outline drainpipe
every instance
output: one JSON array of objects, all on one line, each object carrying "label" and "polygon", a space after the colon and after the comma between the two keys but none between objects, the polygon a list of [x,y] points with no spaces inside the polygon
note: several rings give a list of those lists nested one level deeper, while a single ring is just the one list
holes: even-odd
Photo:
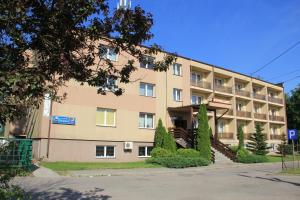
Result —
[{"label": "drainpipe", "polygon": [[47,155],[46,153],[47,158],[49,158],[50,146],[50,140],[51,126],[52,111],[52,101],[50,101],[50,109],[49,122],[48,129],[47,144]]}]

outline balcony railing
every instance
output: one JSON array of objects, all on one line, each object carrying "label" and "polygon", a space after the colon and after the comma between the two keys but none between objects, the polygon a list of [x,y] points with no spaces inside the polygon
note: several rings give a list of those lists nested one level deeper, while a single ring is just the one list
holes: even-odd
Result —
[{"label": "balcony railing", "polygon": [[250,92],[249,91],[241,90],[235,90],[235,94],[241,96],[250,97]]},{"label": "balcony railing", "polygon": [[191,85],[197,87],[203,88],[206,89],[213,89],[211,87],[211,83],[210,82],[202,81],[190,80]]},{"label": "balcony railing", "polygon": [[219,85],[215,85],[215,90],[221,92],[228,93],[232,94],[232,87],[230,87]]},{"label": "balcony railing", "polygon": [[266,100],[266,96],[262,94],[253,93],[253,98],[261,100]]},{"label": "balcony railing", "polygon": [[[233,110],[231,109],[229,109],[226,113],[225,115],[233,115]],[[225,110],[218,110],[216,111],[218,115],[219,113],[220,115],[224,114]]]},{"label": "balcony railing", "polygon": [[[244,137],[247,141],[248,140],[252,137],[250,136],[253,135],[253,133],[244,133]],[[268,139],[267,134],[263,134],[266,139]]]},{"label": "balcony railing", "polygon": [[224,132],[222,133],[218,133],[218,138],[221,139],[233,139],[233,133],[229,132]]},{"label": "balcony railing", "polygon": [[275,121],[279,121],[284,122],[284,117],[281,116],[269,115],[269,120]]},{"label": "balcony railing", "polygon": [[283,99],[278,98],[274,97],[268,97],[268,101],[279,104],[283,104]]},{"label": "balcony railing", "polygon": [[248,118],[251,118],[251,112],[245,111],[236,111],[236,116]]},{"label": "balcony railing", "polygon": [[266,114],[258,113],[254,113],[254,118],[259,119],[266,120],[267,119],[267,115]]},{"label": "balcony railing", "polygon": [[283,136],[283,134],[279,135],[281,134],[271,134],[270,137],[271,140],[281,140]]}]

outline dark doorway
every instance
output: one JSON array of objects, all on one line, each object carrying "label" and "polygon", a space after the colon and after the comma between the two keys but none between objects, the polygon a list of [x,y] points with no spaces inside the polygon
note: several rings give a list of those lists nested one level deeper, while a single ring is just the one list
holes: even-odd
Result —
[{"label": "dark doorway", "polygon": [[178,127],[185,129],[186,131],[187,127],[187,120],[177,119],[175,119],[174,124],[176,128],[180,128]]}]

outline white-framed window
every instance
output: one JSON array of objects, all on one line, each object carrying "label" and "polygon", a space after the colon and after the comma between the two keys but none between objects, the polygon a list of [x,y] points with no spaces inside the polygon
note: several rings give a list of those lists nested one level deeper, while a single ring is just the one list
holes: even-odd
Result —
[{"label": "white-framed window", "polygon": [[96,125],[99,126],[109,126],[113,127],[116,126],[116,110],[112,109],[101,108],[97,108],[96,115]]},{"label": "white-framed window", "polygon": [[241,103],[237,103],[236,106],[237,111],[243,111],[244,105]]},{"label": "white-framed window", "polygon": [[173,100],[176,101],[182,101],[182,90],[181,89],[173,88]]},{"label": "white-framed window", "polygon": [[219,78],[215,78],[215,80],[214,80],[216,85],[219,86],[223,86],[224,84],[224,79]]},{"label": "white-framed window", "polygon": [[144,128],[153,129],[154,127],[154,114],[148,113],[140,113],[139,116],[139,128]]},{"label": "white-framed window", "polygon": [[198,73],[194,72],[192,72],[191,75],[191,81],[194,83],[198,83],[202,81],[202,75]]},{"label": "white-framed window", "polygon": [[202,103],[203,97],[195,95],[192,95],[191,98],[191,104],[194,105],[198,105]]},{"label": "white-framed window", "polygon": [[238,91],[240,91],[244,89],[244,85],[241,83],[236,83],[235,85],[235,89]]},{"label": "white-framed window", "polygon": [[220,120],[219,120],[217,125],[218,133],[224,133],[225,131],[226,125],[224,121]]},{"label": "white-framed window", "polygon": [[253,94],[258,94],[258,90],[259,92],[258,88],[253,88]]},{"label": "white-framed window", "polygon": [[151,156],[151,152],[153,148],[152,146],[140,146],[139,148],[138,157],[149,157]]},{"label": "white-framed window", "polygon": [[99,49],[100,53],[100,57],[106,59],[108,59],[112,61],[117,61],[117,53],[116,53],[114,48],[104,45],[100,45]]},{"label": "white-framed window", "polygon": [[270,113],[270,115],[275,116],[277,116],[278,110],[274,108],[271,108]]},{"label": "white-framed window", "polygon": [[258,105],[254,105],[254,113],[261,113],[261,107]]},{"label": "white-framed window", "polygon": [[141,81],[140,85],[140,89],[139,92],[141,96],[147,96],[154,97],[155,95],[155,86],[154,84],[146,83],[142,83]]},{"label": "white-framed window", "polygon": [[155,58],[153,57],[144,55],[140,61],[140,66],[141,68],[152,69],[154,68],[154,64]]},{"label": "white-framed window", "polygon": [[177,63],[174,63],[173,66],[173,75],[181,76],[182,74],[182,65]]},{"label": "white-framed window", "polygon": [[115,158],[115,146],[96,146],[96,157],[99,158]]}]

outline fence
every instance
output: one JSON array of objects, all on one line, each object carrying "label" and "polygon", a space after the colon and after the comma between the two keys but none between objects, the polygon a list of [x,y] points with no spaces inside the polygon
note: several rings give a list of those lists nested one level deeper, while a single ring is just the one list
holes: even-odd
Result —
[{"label": "fence", "polygon": [[[300,144],[295,145],[289,144],[280,144],[278,150],[281,155],[282,163],[282,170],[300,169]],[[294,147],[294,152],[293,150]]]},{"label": "fence", "polygon": [[8,165],[14,167],[31,167],[32,163],[32,140],[30,139],[20,139],[4,138],[0,138],[0,168]]}]

